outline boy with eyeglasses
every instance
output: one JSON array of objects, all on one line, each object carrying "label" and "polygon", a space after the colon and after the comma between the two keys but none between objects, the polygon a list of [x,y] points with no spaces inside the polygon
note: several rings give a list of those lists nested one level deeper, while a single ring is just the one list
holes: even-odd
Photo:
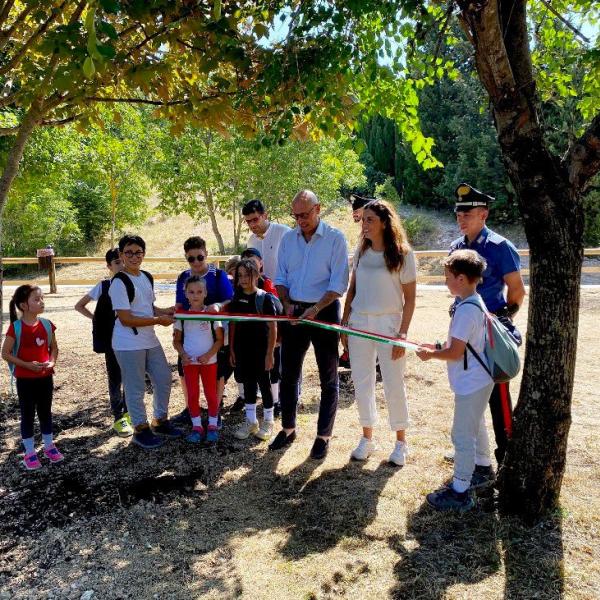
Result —
[{"label": "boy with eyeglasses", "polygon": [[[201,277],[206,281],[207,293],[205,303],[208,311],[220,311],[233,298],[233,289],[226,272],[218,268],[213,263],[208,263],[206,259],[208,254],[205,240],[198,236],[192,236],[185,241],[183,246],[186,259],[191,267],[184,271],[178,276],[176,286],[176,299],[175,310],[189,310],[189,303],[185,294],[185,283],[192,275]],[[191,423],[188,409],[186,408],[172,420],[177,423],[186,424]],[[181,359],[178,359],[178,371],[182,389],[187,407],[187,392],[185,384]]]},{"label": "boy with eyeglasses", "polygon": [[[153,449],[162,445],[162,437],[175,438],[183,434],[168,421],[168,409],[171,387],[171,371],[164,352],[154,330],[155,325],[169,326],[173,324],[172,309],[160,309],[154,305],[155,299],[152,276],[141,268],[146,248],[144,240],[140,236],[126,235],[119,240],[119,253],[124,265],[124,270],[114,275],[109,290],[110,299],[117,316],[112,337],[112,346],[121,371],[128,409],[134,429],[133,443],[145,449]],[[153,420],[149,426],[144,402],[146,371],[149,375],[153,389]]]}]

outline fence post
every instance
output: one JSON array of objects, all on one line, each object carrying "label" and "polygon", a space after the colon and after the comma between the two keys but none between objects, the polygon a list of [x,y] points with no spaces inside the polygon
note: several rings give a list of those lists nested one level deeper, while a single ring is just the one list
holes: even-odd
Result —
[{"label": "fence post", "polygon": [[50,263],[48,269],[49,283],[50,289],[50,293],[53,294],[57,293],[56,272],[54,256],[50,256]]}]

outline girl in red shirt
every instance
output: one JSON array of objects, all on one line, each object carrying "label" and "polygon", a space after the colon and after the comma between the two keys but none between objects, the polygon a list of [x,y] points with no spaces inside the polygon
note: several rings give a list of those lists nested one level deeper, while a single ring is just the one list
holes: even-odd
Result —
[{"label": "girl in red shirt", "polygon": [[[21,417],[21,434],[25,452],[23,461],[27,470],[40,469],[41,465],[34,446],[34,418],[37,411],[44,445],[44,454],[51,463],[61,462],[64,457],[53,443],[51,409],[53,389],[53,375],[58,349],[54,333],[56,328],[50,321],[38,317],[44,310],[44,301],[41,289],[37,286],[24,285],[17,287],[9,306],[11,323],[7,331],[2,350],[2,358],[7,361],[15,377]],[[23,315],[18,319],[17,310]]]}]

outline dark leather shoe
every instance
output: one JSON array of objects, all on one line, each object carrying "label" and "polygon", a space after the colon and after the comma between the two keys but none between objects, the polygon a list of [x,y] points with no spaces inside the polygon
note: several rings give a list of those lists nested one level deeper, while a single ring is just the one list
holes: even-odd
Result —
[{"label": "dark leather shoe", "polygon": [[240,396],[238,396],[233,404],[230,408],[230,412],[232,413],[241,412],[245,407],[245,399]]},{"label": "dark leather shoe", "polygon": [[286,447],[290,445],[295,441],[296,437],[295,431],[293,431],[288,436],[282,429],[274,439],[269,446],[269,450],[278,450]]},{"label": "dark leather shoe", "polygon": [[317,437],[314,442],[310,455],[311,459],[319,460],[323,459],[327,456],[328,450],[329,440],[325,440],[321,438]]}]

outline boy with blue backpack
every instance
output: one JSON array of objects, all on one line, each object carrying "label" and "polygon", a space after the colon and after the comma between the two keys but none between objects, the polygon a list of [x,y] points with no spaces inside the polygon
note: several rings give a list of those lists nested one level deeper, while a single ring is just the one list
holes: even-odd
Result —
[{"label": "boy with blue backpack", "polygon": [[455,449],[453,478],[449,485],[427,495],[427,502],[436,509],[466,511],[474,507],[475,501],[471,493],[474,489],[486,487],[494,482],[494,473],[491,465],[489,442],[484,415],[495,381],[507,381],[519,371],[519,360],[516,345],[505,328],[487,311],[480,295],[475,291],[486,267],[486,261],[474,250],[457,250],[444,260],[446,283],[449,290],[457,299],[449,330],[448,341],[444,346],[423,344],[417,352],[417,356],[424,361],[435,359],[447,361],[450,386],[455,395],[454,416],[452,430],[452,439]]}]

